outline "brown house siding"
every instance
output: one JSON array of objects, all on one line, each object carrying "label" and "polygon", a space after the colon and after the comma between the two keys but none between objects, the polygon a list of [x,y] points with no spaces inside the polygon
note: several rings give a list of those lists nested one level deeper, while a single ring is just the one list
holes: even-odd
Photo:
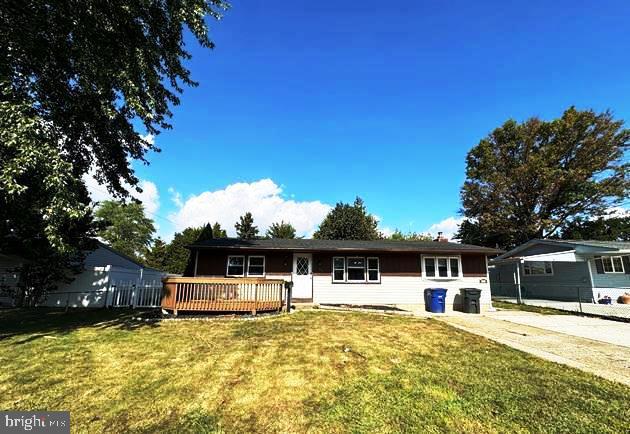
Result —
[{"label": "brown house siding", "polygon": [[348,252],[344,251],[335,254],[329,253],[315,253],[313,256],[313,275],[324,275],[331,274],[332,270],[332,261],[333,257],[338,256],[351,257],[349,256],[372,257],[379,257],[380,269],[381,274],[386,274],[394,276],[419,276],[421,272],[419,257],[419,253],[384,253]]},{"label": "brown house siding", "polygon": [[[332,257],[337,256],[344,256],[379,257],[381,274],[395,276],[421,276],[421,270],[420,253],[374,253],[343,251],[337,253],[321,252],[313,252],[313,275],[330,275],[332,271]],[[197,276],[226,276],[227,255],[242,255],[246,256],[253,255],[260,255],[265,256],[265,267],[267,275],[280,274],[288,274],[292,273],[293,253],[289,251],[252,251],[200,250],[197,262]],[[486,277],[486,258],[484,254],[469,254],[461,254],[463,277]],[[186,275],[192,276],[194,267],[189,267],[192,269]],[[194,251],[190,261],[194,264]]]},{"label": "brown house siding", "polygon": [[486,256],[482,254],[461,254],[462,264],[462,270],[464,277],[487,277]]},{"label": "brown house siding", "polygon": [[[288,252],[250,251],[217,251],[199,250],[197,262],[197,276],[225,276],[227,269],[227,257],[230,255],[242,255],[246,257],[246,265],[247,263],[247,257],[251,255],[260,256],[265,256],[265,270],[266,274],[290,274],[292,267],[292,254]],[[195,253],[193,252],[192,262],[194,263],[194,257]],[[195,272],[191,270],[190,275]]]}]

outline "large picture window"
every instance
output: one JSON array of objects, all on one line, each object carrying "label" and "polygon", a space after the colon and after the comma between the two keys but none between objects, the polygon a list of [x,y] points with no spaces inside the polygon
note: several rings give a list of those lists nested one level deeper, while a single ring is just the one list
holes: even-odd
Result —
[{"label": "large picture window", "polygon": [[365,281],[365,258],[359,257],[348,257],[347,260],[347,278],[348,282]]},{"label": "large picture window", "polygon": [[247,276],[264,276],[265,272],[265,256],[248,256],[248,265]]},{"label": "large picture window", "polygon": [[363,282],[372,283],[380,283],[380,275],[379,258],[375,257],[333,257],[333,263],[332,276],[333,282],[359,283]]},{"label": "large picture window", "polygon": [[424,277],[435,279],[444,279],[461,277],[460,257],[439,257],[423,256],[423,265]]},{"label": "large picture window", "polygon": [[227,267],[227,276],[244,276],[244,272],[245,256],[228,256]]},{"label": "large picture window", "polygon": [[603,268],[605,273],[624,273],[623,262],[621,256],[614,256],[610,257],[601,257]]},{"label": "large picture window", "polygon": [[533,276],[542,275],[553,275],[553,267],[552,262],[548,261],[529,261],[523,263],[524,274]]}]

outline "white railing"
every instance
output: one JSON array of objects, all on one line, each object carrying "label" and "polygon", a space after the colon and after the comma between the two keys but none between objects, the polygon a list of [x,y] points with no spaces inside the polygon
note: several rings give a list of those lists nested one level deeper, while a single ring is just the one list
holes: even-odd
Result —
[{"label": "white railing", "polygon": [[160,307],[162,296],[162,285],[161,281],[149,282],[140,282],[139,284],[135,281],[119,281],[110,286],[108,306],[113,307],[151,308]]}]

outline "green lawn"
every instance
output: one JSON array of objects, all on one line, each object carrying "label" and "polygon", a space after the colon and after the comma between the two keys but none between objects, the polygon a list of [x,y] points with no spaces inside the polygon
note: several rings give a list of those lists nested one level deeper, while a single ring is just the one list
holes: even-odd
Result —
[{"label": "green lawn", "polygon": [[63,314],[59,312],[0,311],[0,409],[71,410],[74,432],[189,432],[473,432],[625,432],[630,420],[630,389],[576,370],[542,360],[452,328],[434,320],[364,314],[311,311],[254,320],[171,321],[151,324],[135,322],[126,314],[101,311]]}]

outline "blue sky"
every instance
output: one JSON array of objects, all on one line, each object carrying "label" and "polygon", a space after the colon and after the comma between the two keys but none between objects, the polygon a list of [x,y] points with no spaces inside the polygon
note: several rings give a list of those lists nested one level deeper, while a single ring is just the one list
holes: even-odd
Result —
[{"label": "blue sky", "polygon": [[509,118],[522,120],[535,115],[548,119],[559,116],[567,106],[613,110],[617,118],[630,119],[630,55],[630,2],[530,1],[515,2],[423,1],[378,2],[374,1],[234,1],[221,22],[211,22],[211,35],[217,46],[212,52],[189,43],[193,58],[188,65],[200,87],[186,89],[172,121],[174,128],[154,138],[163,151],[149,156],[152,165],[135,168],[151,192],[148,205],[165,237],[175,230],[211,219],[228,223],[248,208],[262,227],[279,217],[299,220],[299,230],[306,234],[332,204],[361,196],[384,228],[423,231],[446,219],[458,217],[460,187],[464,179],[466,152],[488,133]]}]

